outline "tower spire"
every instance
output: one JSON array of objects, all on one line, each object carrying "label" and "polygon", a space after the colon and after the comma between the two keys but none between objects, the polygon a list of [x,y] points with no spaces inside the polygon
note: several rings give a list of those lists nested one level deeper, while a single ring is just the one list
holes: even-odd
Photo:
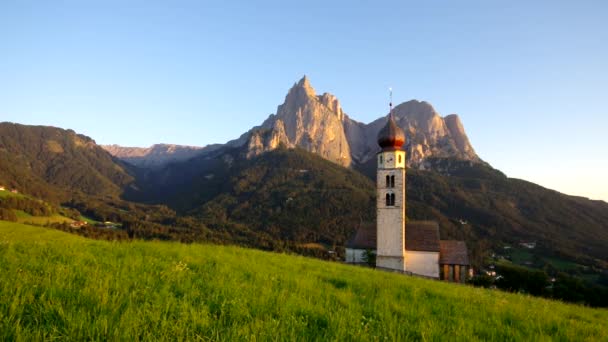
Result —
[{"label": "tower spire", "polygon": [[382,149],[401,149],[401,147],[405,142],[405,135],[402,129],[398,127],[395,121],[393,114],[392,91],[392,86],[389,90],[389,115],[387,123],[378,133],[378,143]]}]

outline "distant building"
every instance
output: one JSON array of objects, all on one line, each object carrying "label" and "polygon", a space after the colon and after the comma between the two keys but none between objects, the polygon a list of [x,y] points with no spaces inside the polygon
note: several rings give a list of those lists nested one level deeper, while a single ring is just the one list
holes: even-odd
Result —
[{"label": "distant building", "polygon": [[440,240],[440,259],[439,261],[441,269],[441,279],[444,280],[456,282],[463,282],[467,279],[467,275],[472,276],[472,269],[470,268],[470,264],[468,256],[468,251],[464,241],[446,240]]},{"label": "distant building", "polygon": [[85,221],[73,221],[70,225],[70,227],[75,228],[80,228],[89,224]]},{"label": "distant building", "polygon": [[11,193],[13,193],[17,194],[18,192],[18,190],[17,189],[13,189],[12,188]]},{"label": "distant building", "polygon": [[366,255],[367,252],[376,252],[376,226],[372,223],[367,223],[359,226],[352,238],[347,242],[345,250],[345,260],[347,263],[362,264],[367,264]]},{"label": "distant building", "polygon": [[0,191],[5,191],[5,187],[4,186],[0,186]]},{"label": "distant building", "polygon": [[378,134],[378,143],[382,149],[377,156],[377,225],[362,224],[346,247],[346,263],[364,263],[370,251],[375,253],[376,267],[411,274],[457,282],[465,282],[470,267],[465,241],[442,241],[439,237],[439,225],[432,221],[416,221],[406,222],[406,154],[400,148],[405,142],[405,135],[402,129],[398,127],[393,118],[391,110],[387,124]]},{"label": "distant building", "polygon": [[525,248],[532,249],[534,249],[536,246],[536,242],[520,242],[519,245]]}]

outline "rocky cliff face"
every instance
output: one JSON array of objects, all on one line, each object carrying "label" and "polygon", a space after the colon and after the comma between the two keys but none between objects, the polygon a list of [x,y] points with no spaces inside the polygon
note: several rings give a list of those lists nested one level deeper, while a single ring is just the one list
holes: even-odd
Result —
[{"label": "rocky cliff face", "polygon": [[[412,167],[420,167],[428,157],[447,157],[478,162],[480,161],[469,141],[459,118],[455,113],[442,118],[429,103],[412,100],[401,104],[394,108],[393,113],[396,123],[405,131],[407,140],[403,148],[407,151],[408,165]],[[387,115],[368,124],[359,123],[349,118],[345,121],[345,129],[352,150],[353,158],[356,162],[363,163],[374,157],[378,150],[376,139],[377,134],[387,121]]]},{"label": "rocky cliff face", "polygon": [[338,100],[332,95],[327,93],[317,96],[308,79],[304,77],[290,89],[283,104],[278,106],[277,114],[270,116],[262,125],[251,130],[247,144],[247,156],[251,157],[276,148],[281,144],[289,148],[297,146],[319,155],[324,158],[344,166],[350,166],[352,161],[349,145],[343,127],[344,114]]},{"label": "rocky cliff face", "polygon": [[[387,121],[387,115],[368,124],[364,124],[351,119],[343,111],[337,98],[327,93],[317,96],[308,79],[304,77],[290,89],[283,104],[279,106],[276,115],[271,115],[262,125],[251,130],[245,139],[239,139],[240,144],[247,143],[248,158],[273,149],[282,144],[288,147],[299,147],[318,154],[327,159],[348,167],[354,163],[364,163],[375,156],[379,149],[376,140],[377,134]],[[413,167],[421,167],[427,157],[449,157],[472,161],[480,161],[469,141],[459,117],[455,114],[441,117],[430,104],[413,100],[401,104],[393,109],[397,124],[405,130],[408,141],[404,147],[408,153],[408,164]]]},{"label": "rocky cliff face", "polygon": [[[149,148],[127,148],[114,145],[104,146],[111,154],[138,166],[147,167],[158,167],[171,162],[184,160],[223,147],[244,147],[246,157],[251,158],[265,152],[273,150],[282,145],[288,148],[299,147],[319,155],[326,159],[347,167],[369,161],[379,150],[376,139],[379,131],[385,125],[388,114],[368,124],[357,122],[344,113],[337,98],[329,93],[317,95],[306,76],[292,86],[285,98],[284,103],[278,106],[277,113],[269,116],[263,123],[224,145],[213,145],[204,148],[174,145],[155,145]],[[398,125],[405,131],[407,140],[404,148],[407,152],[409,166],[423,168],[430,165],[424,161],[431,157],[447,157],[475,162],[481,162],[469,141],[459,118],[455,113],[442,118],[429,103],[412,100],[396,106],[393,113]]]},{"label": "rocky cliff face", "polygon": [[136,147],[125,147],[117,145],[102,145],[101,147],[114,156],[139,167],[158,167],[171,162],[183,161],[192,158],[208,148],[189,146],[166,144],[156,144],[146,148]]}]

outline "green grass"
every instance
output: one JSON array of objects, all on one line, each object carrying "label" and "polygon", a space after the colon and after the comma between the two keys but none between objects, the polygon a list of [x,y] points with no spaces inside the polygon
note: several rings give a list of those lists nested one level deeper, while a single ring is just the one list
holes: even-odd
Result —
[{"label": "green grass", "polygon": [[48,229],[0,221],[0,340],[182,340],[464,340],[608,340],[608,311],[524,296],[433,281],[306,258],[233,247],[156,242],[110,242],[91,240]]},{"label": "green grass", "polygon": [[23,223],[38,224],[43,225],[49,223],[60,223],[67,222],[69,223],[74,221],[74,220],[64,216],[56,214],[49,216],[33,216],[21,210],[14,210],[14,211],[18,218],[18,222]]},{"label": "green grass", "polygon": [[565,271],[574,270],[582,266],[578,264],[570,261],[569,261],[558,258],[554,258],[547,257],[543,258],[547,263],[549,263],[557,269],[561,271]]},{"label": "green grass", "polygon": [[15,193],[10,192],[10,190],[3,190],[5,191],[0,191],[0,198],[7,197],[26,197],[20,193],[15,194]]},{"label": "green grass", "polygon": [[533,255],[530,251],[520,248],[512,248],[511,251],[511,261],[514,263],[522,265],[526,262],[531,262],[533,259]]}]

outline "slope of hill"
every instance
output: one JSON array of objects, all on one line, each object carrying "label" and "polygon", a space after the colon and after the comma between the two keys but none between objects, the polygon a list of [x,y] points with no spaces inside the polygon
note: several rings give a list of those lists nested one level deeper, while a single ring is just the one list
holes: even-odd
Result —
[{"label": "slope of hill", "polygon": [[222,154],[196,157],[184,163],[175,163],[161,170],[148,172],[144,177],[145,181],[139,187],[147,192],[133,194],[131,198],[135,200],[146,199],[169,206],[183,214],[195,215],[202,218],[210,225],[228,221],[238,222],[247,225],[251,230],[278,240],[284,240],[301,243],[320,242],[330,245],[342,245],[362,220],[374,220],[374,192],[371,181],[359,173],[342,167],[303,150],[279,148],[251,159],[242,158],[243,149],[222,150]]},{"label": "slope of hill", "polygon": [[0,340],[68,339],[83,340],[193,340],[197,339],[362,340],[458,339],[465,340],[605,340],[608,335],[604,325],[608,318],[608,311],[535,298],[432,281],[300,257],[229,247],[152,242],[117,243],[89,240],[56,231],[0,221],[0,274],[7,275],[0,278]]},{"label": "slope of hill", "polygon": [[71,131],[53,127],[39,126],[29,126],[4,122],[0,124],[0,184],[16,188],[23,192],[47,199],[58,199],[65,198],[66,191],[76,191],[91,195],[105,195],[117,197],[133,179],[123,164],[101,148],[90,138]]}]

